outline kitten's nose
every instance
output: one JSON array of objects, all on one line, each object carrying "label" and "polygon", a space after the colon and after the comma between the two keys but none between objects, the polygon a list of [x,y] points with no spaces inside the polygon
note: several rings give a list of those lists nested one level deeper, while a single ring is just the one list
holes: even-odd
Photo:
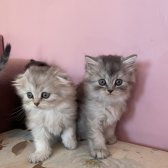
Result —
[{"label": "kitten's nose", "polygon": [[109,93],[112,93],[114,91],[112,90],[108,90]]},{"label": "kitten's nose", "polygon": [[37,107],[39,104],[39,102],[34,102],[34,103]]}]

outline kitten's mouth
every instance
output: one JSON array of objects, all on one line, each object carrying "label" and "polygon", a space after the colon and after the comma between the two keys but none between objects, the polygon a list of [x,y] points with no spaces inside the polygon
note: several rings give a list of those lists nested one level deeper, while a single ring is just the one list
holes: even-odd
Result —
[{"label": "kitten's mouth", "polygon": [[34,108],[36,109],[40,109],[42,108],[38,105],[39,106],[34,105]]},{"label": "kitten's mouth", "polygon": [[107,95],[111,96],[112,94],[113,96],[113,92],[110,92],[106,91]]},{"label": "kitten's mouth", "polygon": [[113,96],[113,94],[106,94],[109,96]]},{"label": "kitten's mouth", "polygon": [[109,96],[118,96],[118,94],[117,93],[113,91],[112,93],[106,92],[106,95]]}]

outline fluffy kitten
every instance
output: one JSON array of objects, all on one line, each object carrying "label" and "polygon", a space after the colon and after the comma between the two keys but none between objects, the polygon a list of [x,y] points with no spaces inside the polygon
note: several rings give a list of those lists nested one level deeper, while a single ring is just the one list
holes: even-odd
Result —
[{"label": "fluffy kitten", "polygon": [[29,160],[30,162],[34,163],[42,161],[48,158],[51,153],[51,149],[49,141],[52,135],[56,136],[60,135],[63,143],[66,148],[71,149],[75,149],[77,145],[76,138],[76,128],[75,124],[76,116],[76,103],[75,101],[76,97],[76,93],[75,88],[72,82],[70,81],[65,73],[57,67],[52,67],[42,62],[32,60],[26,67],[26,71],[18,76],[14,82],[18,95],[22,98],[23,106],[26,112],[27,124],[28,129],[31,129],[34,140],[35,148],[36,148],[35,152],[30,155]]},{"label": "fluffy kitten", "polygon": [[11,49],[11,45],[9,44],[7,44],[5,48],[3,53],[2,54],[0,58],[0,72],[3,68],[4,69],[5,66],[8,60],[10,53]]},{"label": "fluffy kitten", "polygon": [[134,66],[136,55],[132,55],[127,57],[109,55],[105,56],[94,57],[86,56],[86,64],[85,68],[86,70],[84,80],[78,87],[79,115],[78,126],[78,133],[81,139],[88,139],[91,155],[92,157],[100,159],[107,158],[110,154],[105,144],[112,144],[116,142],[115,130],[117,122],[121,117],[122,113],[126,110],[127,101],[130,95],[131,88],[135,81]]}]

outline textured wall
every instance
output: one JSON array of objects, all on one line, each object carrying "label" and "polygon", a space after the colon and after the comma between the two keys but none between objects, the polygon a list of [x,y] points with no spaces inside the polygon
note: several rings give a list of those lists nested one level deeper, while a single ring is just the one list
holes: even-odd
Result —
[{"label": "textured wall", "polygon": [[138,143],[154,146],[168,150],[168,118],[167,97],[168,83],[167,76],[168,68],[167,64],[168,60],[168,12],[167,8],[168,4],[167,0],[116,0],[62,0],[0,0],[0,32],[4,35],[5,40],[12,43],[12,57],[25,59],[34,58],[46,61],[54,64],[58,64],[64,68],[76,81],[80,80],[84,71],[84,54],[94,55],[105,54],[119,54],[126,55],[134,53],[138,53],[138,79],[137,88],[130,108],[120,124],[119,129],[119,134],[121,138]]}]

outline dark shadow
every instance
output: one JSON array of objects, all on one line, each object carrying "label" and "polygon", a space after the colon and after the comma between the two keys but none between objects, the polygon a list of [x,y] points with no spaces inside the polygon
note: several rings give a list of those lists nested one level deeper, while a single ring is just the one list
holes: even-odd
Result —
[{"label": "dark shadow", "polygon": [[24,121],[24,112],[21,116],[21,112],[19,107],[21,107],[21,101],[19,97],[16,94],[14,87],[12,86],[12,82],[18,74],[23,72],[25,67],[25,66],[29,60],[15,59],[10,59],[8,63],[3,71],[0,71],[0,132],[8,131],[8,130],[16,128],[25,128]]},{"label": "dark shadow", "polygon": [[150,67],[150,63],[148,62],[138,62],[136,66],[136,84],[134,86],[132,94],[130,99],[128,103],[128,107],[126,112],[123,115],[121,119],[118,124],[116,131],[116,133],[119,139],[124,141],[131,142],[131,140],[128,133],[125,128],[125,124],[134,117],[135,112],[136,108],[136,104],[142,96],[145,91],[144,88],[148,74],[149,69]]}]

